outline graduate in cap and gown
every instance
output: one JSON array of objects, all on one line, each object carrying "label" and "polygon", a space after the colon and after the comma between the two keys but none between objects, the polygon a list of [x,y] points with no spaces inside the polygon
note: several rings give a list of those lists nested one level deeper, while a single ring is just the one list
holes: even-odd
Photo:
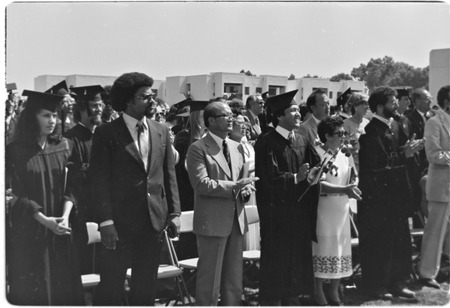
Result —
[{"label": "graduate in cap and gown", "polygon": [[65,80],[64,80],[45,91],[45,93],[58,95],[63,96],[61,103],[62,108],[58,111],[60,120],[64,124],[60,126],[63,134],[68,130],[76,125],[75,120],[73,116],[73,108],[75,101],[76,93],[75,93],[68,89],[67,84]]},{"label": "graduate in cap and gown", "polygon": [[69,183],[66,166],[70,163],[73,143],[62,137],[57,127],[57,114],[63,96],[24,90],[23,95],[28,97],[27,105],[22,114],[17,128],[15,141],[6,147],[6,188],[12,190],[12,198],[7,205],[7,257],[7,279],[9,287],[8,299],[11,304],[18,305],[85,305],[77,256],[73,252],[72,231],[69,225],[70,214],[74,211],[75,202]]},{"label": "graduate in cap and gown", "polygon": [[92,265],[90,261],[88,245],[88,236],[86,226],[86,221],[94,221],[92,199],[88,169],[90,160],[93,134],[97,126],[102,125],[102,114],[104,106],[101,95],[105,90],[99,85],[93,85],[73,88],[70,89],[77,94],[76,104],[74,108],[74,118],[77,120],[78,124],[66,132],[63,136],[72,141],[74,145],[73,158],[73,163],[70,168],[73,175],[71,178],[73,180],[74,194],[77,201],[77,211],[73,214],[72,226],[74,233],[74,240],[78,247],[81,258],[81,269],[83,274],[88,273],[92,270]]},{"label": "graduate in cap and gown", "polygon": [[313,294],[314,278],[312,259],[312,241],[316,239],[315,235],[319,190],[317,185],[310,185],[308,178],[311,170],[317,170],[315,166],[320,162],[320,158],[310,142],[303,136],[294,131],[300,124],[300,117],[299,108],[294,99],[297,90],[270,97],[267,102],[273,115],[273,123],[275,128],[258,139],[255,145],[255,167],[256,175],[260,180],[256,182],[256,195],[261,231],[260,296],[262,305],[300,305],[298,295],[309,295]]}]

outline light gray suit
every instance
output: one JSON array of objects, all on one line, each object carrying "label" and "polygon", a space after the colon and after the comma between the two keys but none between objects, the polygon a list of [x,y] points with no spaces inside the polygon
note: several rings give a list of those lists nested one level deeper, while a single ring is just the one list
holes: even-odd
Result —
[{"label": "light gray suit", "polygon": [[317,126],[318,127],[316,120],[312,116],[303,122],[297,130],[297,134],[298,133],[307,138],[310,143],[315,146],[321,144],[318,134]]},{"label": "light gray suit", "polygon": [[243,242],[243,235],[247,230],[247,225],[243,201],[233,187],[236,181],[242,177],[243,159],[243,152],[242,145],[232,140],[227,139],[231,160],[231,171],[219,146],[209,133],[206,136],[192,144],[188,149],[187,160],[187,168],[191,184],[194,190],[194,234],[196,232],[199,257],[196,293],[196,305],[203,306],[216,306],[220,293],[222,305],[237,306],[242,292],[242,280],[243,262],[242,258]]},{"label": "light gray suit", "polygon": [[440,109],[437,114],[426,122],[424,137],[426,138],[425,145],[426,155],[429,162],[428,175],[426,186],[426,195],[428,202],[428,208],[429,214],[422,241],[421,256],[421,262],[419,268],[419,275],[423,278],[435,278],[439,270],[441,255],[443,249],[447,256],[450,252],[449,246],[450,218],[450,116]]}]

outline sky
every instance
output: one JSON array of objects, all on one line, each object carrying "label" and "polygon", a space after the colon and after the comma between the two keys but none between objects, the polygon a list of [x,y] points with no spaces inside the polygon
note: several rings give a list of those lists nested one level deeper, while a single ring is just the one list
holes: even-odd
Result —
[{"label": "sky", "polygon": [[40,75],[69,75],[76,74],[110,76],[118,76],[125,72],[138,71],[160,80],[170,76],[208,74],[212,72],[240,72],[243,68],[257,75],[275,75],[288,76],[292,73],[298,78],[308,74],[328,78],[339,73],[350,73],[352,69],[368,62],[372,58],[392,57],[396,61],[400,61],[421,68],[428,66],[430,51],[434,49],[450,48],[450,3],[410,2],[391,3],[381,2],[165,2],[13,2],[5,7],[6,20],[5,25],[6,84],[15,82],[19,90],[34,89],[34,78]]}]

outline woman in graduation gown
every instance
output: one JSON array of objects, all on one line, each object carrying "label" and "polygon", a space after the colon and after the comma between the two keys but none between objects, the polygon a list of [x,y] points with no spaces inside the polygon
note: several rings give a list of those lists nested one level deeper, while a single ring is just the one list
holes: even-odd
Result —
[{"label": "woman in graduation gown", "polygon": [[71,230],[69,226],[69,218],[74,202],[68,184],[66,171],[73,145],[66,139],[61,137],[61,128],[57,126],[57,111],[60,106],[61,96],[25,90],[23,95],[28,96],[27,106],[23,112],[17,128],[15,141],[7,146],[6,153],[6,188],[12,189],[12,198],[7,206],[7,277],[9,289],[7,296],[10,303],[18,305],[85,305],[78,262],[71,240]]}]

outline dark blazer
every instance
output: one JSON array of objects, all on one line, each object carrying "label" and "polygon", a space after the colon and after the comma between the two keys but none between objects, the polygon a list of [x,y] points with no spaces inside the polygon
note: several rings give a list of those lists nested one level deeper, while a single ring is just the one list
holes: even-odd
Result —
[{"label": "dark blazer", "polygon": [[172,148],[170,144],[169,130],[166,126],[147,119],[150,149],[148,160],[148,170],[145,169],[137,148],[122,116],[115,120],[98,127],[94,133],[90,166],[90,172],[92,176],[92,191],[95,198],[95,210],[98,223],[112,219],[116,227],[118,234],[136,234],[148,220],[149,214],[152,227],[156,231],[161,231],[166,225],[169,215],[173,213],[180,213],[180,208]]}]

